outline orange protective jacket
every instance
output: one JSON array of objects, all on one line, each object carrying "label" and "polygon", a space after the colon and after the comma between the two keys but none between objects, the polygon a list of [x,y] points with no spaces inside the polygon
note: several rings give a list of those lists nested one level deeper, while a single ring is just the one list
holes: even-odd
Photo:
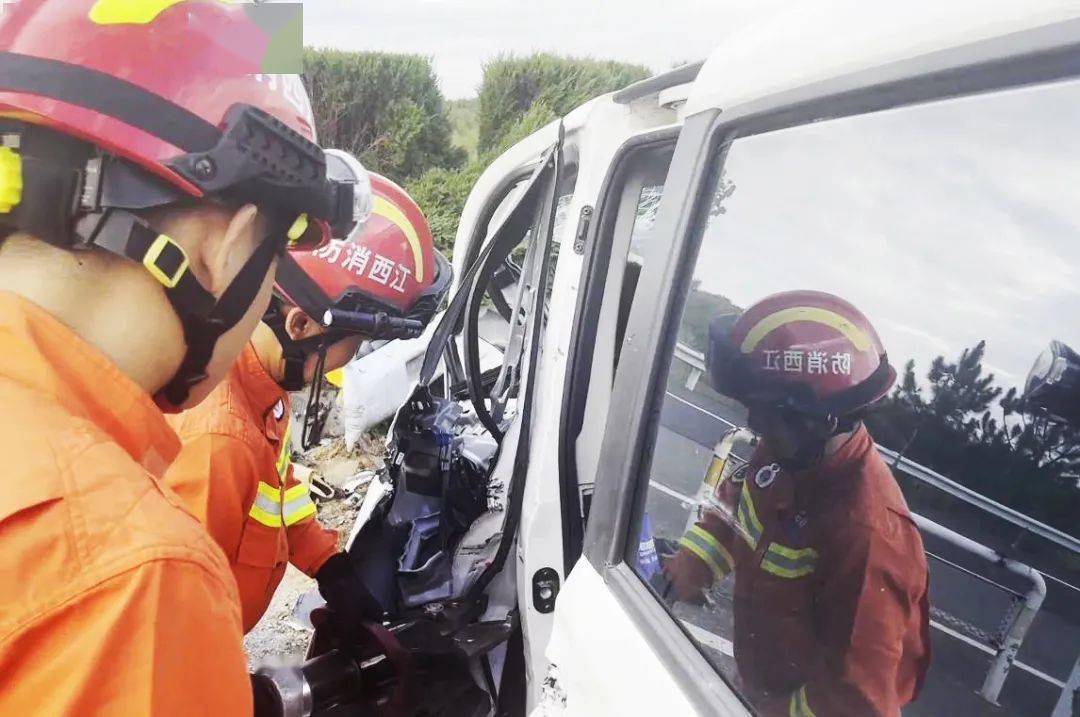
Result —
[{"label": "orange protective jacket", "polygon": [[930,663],[928,570],[921,539],[902,494],[865,428],[861,426],[849,441],[813,471],[794,480],[759,449],[732,504],[732,516],[710,512],[682,537],[679,558],[712,568],[698,572],[704,584],[734,569],[734,648],[739,674],[764,715],[867,717],[896,715],[918,694]]},{"label": "orange protective jacket", "polygon": [[217,545],[157,477],[180,448],[177,439],[148,395],[109,360],[42,309],[10,293],[0,291],[0,448],[6,458],[0,495],[0,677],[0,715],[247,715],[252,709],[235,583]]},{"label": "orange protective jacket", "polygon": [[289,562],[311,577],[337,550],[337,533],[323,528],[315,518],[316,510],[306,487],[294,477],[291,456],[289,395],[269,376],[249,343],[226,378],[204,402],[169,420],[183,442],[183,449],[166,474],[166,483],[176,491],[203,522],[227,556],[239,587],[244,632],[249,631],[264,614]]}]

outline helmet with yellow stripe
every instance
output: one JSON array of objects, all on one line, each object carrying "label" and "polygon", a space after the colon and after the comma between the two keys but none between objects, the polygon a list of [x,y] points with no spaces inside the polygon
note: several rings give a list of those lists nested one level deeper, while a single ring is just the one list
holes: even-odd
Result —
[{"label": "helmet with yellow stripe", "polygon": [[316,251],[292,251],[279,268],[276,288],[279,295],[331,329],[344,332],[362,333],[371,338],[408,338],[418,336],[433,316],[450,285],[452,270],[447,260],[436,250],[428,223],[415,201],[397,184],[376,173],[364,172],[371,187],[371,211],[350,236],[332,241],[325,247]]},{"label": "helmet with yellow stripe", "polygon": [[834,295],[815,291],[788,291],[769,296],[751,306],[743,314],[717,317],[711,326],[707,361],[711,382],[716,389],[747,404],[769,404],[815,416],[838,417],[853,414],[882,398],[897,378],[879,336],[865,315],[850,303]]},{"label": "helmet with yellow stripe", "polygon": [[[228,0],[18,0],[0,12],[0,240],[19,232],[67,250],[100,249],[141,265],[160,284],[182,325],[187,352],[176,374],[158,395],[163,407],[173,411],[187,401],[193,385],[203,383],[218,340],[241,319],[255,301],[276,256],[288,246],[312,249],[353,224],[362,188],[334,181],[317,138],[309,97],[298,75],[276,74],[283,30],[268,22],[257,6]],[[255,204],[266,224],[259,246],[225,290],[216,295],[200,282],[182,245],[153,229],[146,213],[212,205],[231,207]]]},{"label": "helmet with yellow stripe", "polygon": [[[420,208],[402,188],[381,175],[365,171],[353,156],[331,149],[328,154],[342,161],[329,163],[329,170],[343,172],[342,180],[370,184],[371,208],[357,207],[354,215],[362,217],[349,237],[335,239],[318,251],[291,251],[279,262],[275,297],[264,320],[282,344],[285,369],[282,386],[288,390],[298,390],[304,386],[304,366],[311,355],[318,355],[314,376],[322,376],[327,347],[350,336],[362,335],[371,341],[418,337],[432,319],[451,283],[452,270],[448,261],[436,250],[430,228]],[[285,328],[287,305],[292,304],[323,325],[325,331],[309,339],[292,340]],[[321,379],[313,383],[302,440],[305,446],[319,439],[323,418],[318,407]]]}]

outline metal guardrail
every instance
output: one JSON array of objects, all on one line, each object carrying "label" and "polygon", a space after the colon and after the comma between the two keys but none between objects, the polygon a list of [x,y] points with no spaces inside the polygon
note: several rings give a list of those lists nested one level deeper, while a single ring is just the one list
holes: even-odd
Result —
[{"label": "metal guardrail", "polygon": [[[1011,508],[990,499],[926,467],[902,457],[896,452],[878,445],[879,452],[890,461],[892,466],[917,479],[981,509],[995,516],[1080,555],[1080,540]],[[704,354],[682,343],[677,343],[673,357],[689,366],[691,371],[685,383],[687,389],[693,391],[701,377],[705,373]]]},{"label": "metal guardrail", "polygon": [[896,451],[877,445],[879,453],[888,460],[891,466],[923,482],[931,485],[1002,519],[1069,550],[1080,555],[1080,540],[1002,504],[996,502],[924,466],[901,456]]},{"label": "metal guardrail", "polygon": [[[1016,661],[1016,657],[1025,636],[1046,595],[1046,581],[1041,573],[1027,565],[1007,558],[990,548],[921,516],[913,514],[916,522],[924,532],[934,535],[975,556],[1025,578],[1032,587],[1020,597],[1013,593],[1015,609],[1007,617],[999,640],[995,640],[991,648],[980,647],[985,650],[994,649],[992,663],[979,694],[988,701],[995,705],[1008,673],[1014,664],[1062,688],[1051,717],[1071,717],[1075,699],[1080,698],[1080,655],[1064,683]],[[920,481],[931,485],[1014,525],[1039,536],[1076,554],[1080,554],[1080,540],[980,494],[889,449],[878,446],[879,452],[891,463],[894,470],[899,470]],[[673,357],[691,367],[684,384],[687,390],[694,391],[705,372],[704,353],[678,342]],[[689,401],[669,392],[668,396],[733,428],[735,424]],[[1080,588],[1048,575],[1055,583],[1073,591],[1080,592]]]},{"label": "metal guardrail", "polygon": [[998,705],[997,699],[1030,626],[1046,597],[1046,584],[1041,574],[1029,566],[1004,557],[992,549],[920,515],[912,514],[913,520],[923,533],[930,534],[955,546],[972,555],[1021,577],[1030,583],[1031,587],[1017,603],[1017,608],[1013,611],[1004,627],[996,652],[979,694],[991,704]]},{"label": "metal guardrail", "polygon": [[706,369],[704,362],[705,358],[704,353],[696,350],[680,342],[676,344],[674,357],[686,364],[692,369],[685,383],[685,387],[691,391],[695,390],[698,382]]},{"label": "metal guardrail", "polygon": [[[971,555],[1008,571],[1026,580],[1030,586],[1026,592],[1020,593],[965,569],[961,569],[1009,594],[1013,600],[1013,608],[1005,615],[999,634],[992,636],[981,630],[977,630],[978,641],[956,633],[939,622],[942,617],[949,618],[946,613],[935,614],[940,620],[930,620],[933,626],[961,639],[991,655],[991,663],[978,694],[988,702],[996,706],[1007,676],[1014,665],[1060,688],[1062,692],[1052,717],[1069,717],[1071,707],[1073,694],[1080,688],[1080,658],[1068,681],[1064,683],[1029,666],[1017,661],[1017,655],[1036,615],[1044,602],[1047,591],[1046,584],[1041,573],[1027,565],[1004,557],[991,548],[913,512],[912,518],[922,533],[932,535]],[[691,508],[684,533],[701,517],[695,507],[707,507],[708,488],[704,484],[695,497],[685,496],[654,480],[650,480],[650,486],[678,499]],[[928,552],[928,557],[961,568]],[[731,522],[735,519],[729,514],[725,519]],[[708,510],[717,510],[716,506],[709,505]]]},{"label": "metal guardrail", "polygon": [[1078,656],[1069,676],[1052,713],[1051,717],[1070,717],[1074,714],[1073,709],[1077,699],[1080,698],[1080,656]]}]

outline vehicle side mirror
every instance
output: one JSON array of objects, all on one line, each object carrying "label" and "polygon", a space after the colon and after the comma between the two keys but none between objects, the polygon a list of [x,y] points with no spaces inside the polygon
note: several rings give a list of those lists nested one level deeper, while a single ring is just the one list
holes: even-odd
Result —
[{"label": "vehicle side mirror", "polygon": [[1025,410],[1034,415],[1039,415],[1080,427],[1080,355],[1062,342],[1053,340],[1048,349],[1037,358],[1026,380],[1023,398]]}]

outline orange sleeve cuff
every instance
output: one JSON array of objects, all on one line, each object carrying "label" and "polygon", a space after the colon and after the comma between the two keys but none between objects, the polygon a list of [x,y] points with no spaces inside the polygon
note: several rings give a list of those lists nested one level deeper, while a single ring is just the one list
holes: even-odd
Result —
[{"label": "orange sleeve cuff", "polygon": [[318,521],[316,517],[312,516],[288,528],[288,540],[290,555],[290,563],[310,577],[314,576],[329,558],[339,552],[338,543],[339,535],[337,531],[323,527]]}]

